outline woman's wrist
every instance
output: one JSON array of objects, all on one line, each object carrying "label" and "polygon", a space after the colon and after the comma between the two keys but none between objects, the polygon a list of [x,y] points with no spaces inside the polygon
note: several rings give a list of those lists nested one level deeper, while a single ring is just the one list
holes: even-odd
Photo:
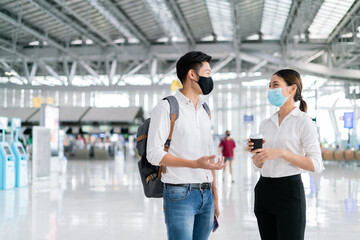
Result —
[{"label": "woman's wrist", "polygon": [[278,149],[280,150],[280,158],[285,159],[286,157],[286,150],[282,149]]}]

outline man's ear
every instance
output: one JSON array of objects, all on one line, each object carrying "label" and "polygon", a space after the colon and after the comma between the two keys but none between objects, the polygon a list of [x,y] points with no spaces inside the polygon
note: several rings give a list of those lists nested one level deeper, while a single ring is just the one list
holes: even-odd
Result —
[{"label": "man's ear", "polygon": [[192,80],[195,80],[197,75],[196,74],[194,70],[192,69],[191,68],[188,72],[188,78]]}]

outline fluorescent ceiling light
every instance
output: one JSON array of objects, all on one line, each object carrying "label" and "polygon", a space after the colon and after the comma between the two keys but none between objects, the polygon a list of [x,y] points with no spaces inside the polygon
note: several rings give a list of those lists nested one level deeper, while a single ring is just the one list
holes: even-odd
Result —
[{"label": "fluorescent ceiling light", "polygon": [[121,44],[125,42],[125,39],[121,38],[119,39],[117,39],[112,42],[115,43],[120,43]]},{"label": "fluorescent ceiling light", "polygon": [[28,45],[33,46],[38,46],[39,45],[39,41],[33,41],[28,43],[30,44]]},{"label": "fluorescent ceiling light", "polygon": [[356,0],[325,0],[318,12],[309,28],[310,38],[323,39],[327,39],[332,32],[339,23],[344,16],[348,11],[354,2]]},{"label": "fluorescent ceiling light", "polygon": [[71,45],[81,45],[82,44],[82,40],[80,39],[75,40],[71,41]]}]

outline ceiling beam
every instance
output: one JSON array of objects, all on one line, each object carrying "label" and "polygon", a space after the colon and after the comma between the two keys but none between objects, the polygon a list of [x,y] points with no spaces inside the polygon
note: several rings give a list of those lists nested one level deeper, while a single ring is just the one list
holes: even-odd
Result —
[{"label": "ceiling beam", "polygon": [[[56,41],[47,36],[45,36],[40,33],[36,30],[24,24],[24,23],[20,24],[14,19],[6,14],[2,12],[0,12],[0,19],[2,19],[10,24],[14,25],[28,33],[44,41],[47,41],[50,45],[72,57],[73,59],[77,59],[78,55],[70,50],[70,48],[66,48]],[[97,73],[94,71],[92,69],[88,64],[83,61],[85,60],[80,60],[80,64],[91,74],[94,76],[97,76]],[[60,57],[56,56],[58,60],[59,58]],[[36,49],[37,52],[40,49]],[[38,55],[36,52],[34,55]],[[58,55],[57,52],[56,55]]]},{"label": "ceiling beam", "polygon": [[330,67],[325,65],[313,63],[306,63],[301,61],[297,61],[289,59],[284,59],[280,57],[276,57],[272,55],[260,52],[252,52],[246,54],[252,57],[259,59],[266,60],[270,63],[277,65],[282,68],[287,67],[293,68],[297,69],[303,73],[311,74],[315,76],[324,77],[331,79],[348,80],[360,80],[360,70]]},{"label": "ceiling beam", "polygon": [[339,65],[342,67],[343,67],[343,68],[348,66],[354,62],[358,59],[360,58],[360,55],[358,54],[356,55],[355,55],[351,58],[345,61],[345,62]]},{"label": "ceiling beam", "polygon": [[[97,72],[88,64],[83,60],[80,60],[78,61],[81,66],[90,74],[94,77],[95,83],[96,83],[100,82],[100,78]],[[103,83],[104,85],[106,84],[104,83]]]},{"label": "ceiling beam", "polygon": [[115,60],[112,60],[110,68],[109,77],[109,85],[112,85],[113,83],[113,79],[116,72],[117,67],[118,63],[117,59],[113,59]]},{"label": "ceiling beam", "polygon": [[281,43],[286,44],[286,42],[291,31],[294,23],[295,23],[296,19],[301,8],[301,5],[302,1],[300,0],[294,0],[292,3],[290,11],[284,27],[283,32],[281,36]]},{"label": "ceiling beam", "polygon": [[29,83],[32,82],[28,79],[30,79],[30,74],[27,61],[25,60],[27,59],[23,59],[23,66],[25,78],[27,79]]},{"label": "ceiling beam", "polygon": [[[0,88],[17,89],[49,90],[56,91],[77,91],[81,92],[104,91],[138,91],[165,90],[169,90],[171,85],[169,84],[164,84],[160,85],[156,84],[152,85],[128,85],[122,86],[116,85],[110,87],[106,86],[96,85],[98,86],[89,86],[85,87],[75,86],[62,86],[56,85],[58,86],[38,85],[34,86],[28,85],[22,85],[10,83],[0,83]],[[265,74],[261,76],[250,76],[242,77],[240,82],[238,79],[215,81],[214,82],[215,85],[219,85],[231,83],[234,84],[240,84],[243,82],[253,81],[271,77],[271,74]]]},{"label": "ceiling beam", "polygon": [[5,70],[9,72],[9,73],[13,75],[10,76],[12,76],[21,81],[21,82],[26,84],[27,83],[28,83],[25,79],[20,76],[13,68],[4,61],[2,60],[0,60],[0,62],[3,66]]},{"label": "ceiling beam", "polygon": [[189,42],[190,48],[194,48],[196,43],[195,38],[187,23],[185,18],[178,4],[175,0],[169,0],[164,2],[167,4],[168,8],[173,15],[175,20],[179,26],[187,40]]},{"label": "ceiling beam", "polygon": [[328,39],[328,43],[331,43],[351,21],[352,17],[359,11],[360,7],[360,1],[355,1],[355,2],[351,8],[345,15],[343,18],[330,35]]},{"label": "ceiling beam", "polygon": [[106,19],[123,35],[127,37],[129,37],[126,31],[125,32],[123,27],[125,27],[137,38],[148,48],[151,44],[146,37],[132,22],[116,5],[109,0],[101,0],[103,1],[95,0],[88,0],[93,7],[98,10],[101,15]]},{"label": "ceiling beam", "polygon": [[268,61],[266,60],[264,60],[260,62],[254,66],[247,72],[252,73],[256,72],[268,63]]},{"label": "ceiling beam", "polygon": [[35,61],[32,66],[31,71],[29,77],[29,84],[31,84],[36,74],[38,65],[37,64]]},{"label": "ceiling beam", "polygon": [[133,75],[143,68],[146,65],[150,62],[149,58],[148,60],[146,60],[140,64],[136,66],[127,73],[125,75],[128,77]]},{"label": "ceiling beam", "polygon": [[51,67],[47,64],[41,60],[38,61],[39,66],[49,73],[51,75],[56,79],[66,85],[67,85],[67,82],[64,82],[52,67]]},{"label": "ceiling beam", "polygon": [[72,85],[73,79],[75,75],[77,68],[77,63],[78,63],[77,61],[73,61],[70,71],[69,77],[68,79],[69,85]]},{"label": "ceiling beam", "polygon": [[150,69],[150,73],[151,79],[153,84],[154,83],[158,82],[159,78],[158,80],[157,70],[158,72],[158,59],[155,57],[153,57],[151,61],[151,64],[149,65]]},{"label": "ceiling beam", "polygon": [[234,54],[230,54],[230,55],[220,60],[212,67],[212,72],[211,70],[212,74],[213,74],[219,71],[229,63],[235,58],[235,55]]},{"label": "ceiling beam", "polygon": [[238,21],[239,17],[240,18],[238,9],[239,7],[239,1],[233,0],[231,0],[232,18],[233,38],[233,47],[235,54],[235,58],[236,70],[237,78],[240,78],[241,66],[241,58],[239,55],[241,47],[241,36],[240,25]]},{"label": "ceiling beam", "polygon": [[42,34],[33,28],[24,23],[25,22],[20,23],[15,19],[11,17],[3,12],[0,12],[0,19],[1,19],[10,24],[13,25],[19,29],[19,31],[23,30],[25,32],[43,41],[47,41],[49,44],[66,53],[68,52],[68,50],[55,40],[49,37]]},{"label": "ceiling beam", "polygon": [[306,56],[306,58],[304,60],[305,63],[307,63],[311,62],[321,56],[325,53],[325,50],[319,50],[321,51],[316,51],[315,53],[310,56]]},{"label": "ceiling beam", "polygon": [[165,78],[176,73],[176,66],[177,62],[175,61],[174,63],[169,66],[171,67],[167,67],[169,68],[165,70],[163,75],[162,78],[155,84],[159,84],[164,81]]},{"label": "ceiling beam", "polygon": [[112,39],[102,32],[95,27],[91,22],[87,21],[80,16],[79,14],[74,11],[68,6],[66,5],[64,0],[52,0],[61,7],[68,13],[71,15],[87,28],[91,30],[91,31],[95,33],[103,39],[111,46],[112,46],[120,52],[124,52],[124,50],[116,44],[114,43]]},{"label": "ceiling beam", "polygon": [[[47,62],[56,61],[63,61],[64,57],[70,62],[77,59],[82,59],[92,61],[104,60],[107,58],[114,58],[114,51],[113,47],[102,48],[98,46],[74,46],[67,48],[60,47],[60,50],[56,45],[55,48],[49,46],[40,48],[23,48],[21,57],[28,57],[27,62],[33,62],[39,59],[41,59]],[[169,45],[152,45],[147,51],[145,48],[138,45],[128,45],[123,47],[128,54],[119,54],[115,57],[120,61],[141,61],[148,58],[151,56],[155,56],[160,60],[178,60],[181,56],[173,46]],[[194,50],[205,52],[210,55],[215,59],[220,59],[234,53],[234,47],[232,42],[223,43],[207,43],[197,44]],[[261,42],[243,42],[241,45],[240,51],[245,51],[249,50],[262,51],[281,52],[281,45],[279,41],[265,41]],[[330,46],[326,43],[320,43],[299,43],[296,50],[303,51],[326,50]],[[0,59],[7,61],[21,62],[22,60],[10,53],[0,50]],[[187,48],[187,43],[178,43],[179,47],[185,52]],[[60,55],[58,50],[62,51],[65,53]]]},{"label": "ceiling beam", "polygon": [[48,14],[54,18],[59,22],[63,24],[68,28],[71,28],[74,32],[75,33],[80,33],[87,37],[87,38],[92,40],[95,43],[103,47],[107,46],[106,45],[100,38],[87,30],[72,19],[57,9],[55,5],[51,4],[47,1],[43,0],[28,0],[31,4],[38,8],[43,12]]}]

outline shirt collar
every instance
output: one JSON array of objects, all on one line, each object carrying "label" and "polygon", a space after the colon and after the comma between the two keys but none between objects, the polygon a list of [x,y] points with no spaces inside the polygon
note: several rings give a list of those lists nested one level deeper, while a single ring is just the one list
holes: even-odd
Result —
[{"label": "shirt collar", "polygon": [[[300,115],[300,111],[298,107],[295,107],[285,118],[290,115],[293,116],[298,117]],[[278,124],[278,111],[274,113],[270,118],[277,126]]]},{"label": "shirt collar", "polygon": [[294,107],[296,108],[294,109],[289,113],[293,116],[298,117],[299,116],[301,112],[299,108],[298,107]]},{"label": "shirt collar", "polygon": [[[177,97],[179,101],[185,103],[185,104],[191,102],[189,98],[188,98],[179,91],[181,90],[179,90],[175,93],[175,97]],[[204,102],[203,98],[200,95],[198,98],[198,103],[203,104]]]}]

